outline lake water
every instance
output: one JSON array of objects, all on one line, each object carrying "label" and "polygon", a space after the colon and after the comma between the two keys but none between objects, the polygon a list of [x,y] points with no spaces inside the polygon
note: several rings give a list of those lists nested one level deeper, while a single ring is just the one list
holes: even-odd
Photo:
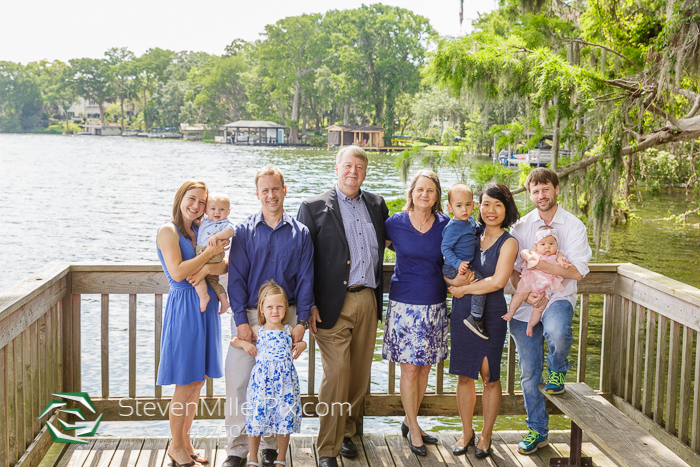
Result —
[{"label": "lake water", "polygon": [[[1,253],[0,291],[6,288],[52,261],[122,262],[157,261],[155,237],[158,227],[170,217],[174,193],[185,179],[203,179],[211,191],[228,193],[232,201],[231,220],[238,222],[260,209],[255,195],[254,176],[259,167],[272,164],[282,168],[289,191],[284,205],[293,215],[304,198],[331,188],[334,182],[334,153],[315,149],[277,148],[253,148],[174,141],[150,141],[116,137],[71,137],[36,135],[0,135],[0,213],[5,237],[11,239]],[[637,222],[612,228],[610,249],[598,254],[598,262],[632,262],[698,287],[700,278],[697,273],[700,254],[700,233],[696,225],[678,225],[672,221]],[[127,339],[128,311],[127,297],[113,296],[110,303],[110,393],[127,394],[128,346],[117,345]],[[137,395],[153,395],[153,300],[140,297],[138,304]],[[390,200],[403,196],[405,189],[393,164],[393,155],[371,156],[368,175],[363,187]],[[657,219],[692,208],[697,196],[676,192],[650,196],[634,206],[636,215],[644,219]],[[83,390],[96,396],[100,393],[100,333],[82,333],[82,366]],[[168,435],[167,422],[109,423],[100,425],[100,436],[141,436]],[[100,315],[99,296],[83,296],[82,330],[99,329]],[[398,431],[400,417],[367,417],[365,423],[366,432]],[[433,417],[420,420],[424,430],[457,429],[461,426],[457,417]],[[386,390],[387,363],[375,356],[371,382],[375,391]],[[195,422],[200,434],[219,434],[222,420]],[[499,417],[497,429],[524,428],[523,417]],[[305,354],[296,362],[303,389],[306,385],[308,361]],[[592,333],[598,326],[600,304],[592,297]],[[222,316],[225,349],[230,335],[230,313]],[[317,419],[304,419],[302,428],[305,433],[317,432]],[[457,180],[455,175],[445,170],[439,172],[445,188]],[[225,393],[223,378],[215,381],[215,394]],[[453,389],[456,381],[446,374],[445,390]],[[552,427],[567,428],[564,420],[553,420]],[[488,158],[475,158],[475,165],[491,162]],[[591,352],[590,368],[596,368],[595,352]],[[521,195],[518,206],[527,207],[527,200]],[[317,360],[317,387],[322,372]],[[172,394],[172,388],[165,387],[164,394]],[[376,343],[381,346],[382,328]]]}]

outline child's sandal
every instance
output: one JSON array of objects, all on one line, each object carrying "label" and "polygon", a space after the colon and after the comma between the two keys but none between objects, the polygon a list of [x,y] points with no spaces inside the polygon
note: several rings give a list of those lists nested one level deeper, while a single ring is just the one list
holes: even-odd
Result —
[{"label": "child's sandal", "polygon": [[247,465],[249,466],[260,467],[260,464],[256,462],[249,461]]},{"label": "child's sandal", "polygon": [[283,466],[286,466],[286,461],[275,460],[274,463],[275,464],[279,464]]}]

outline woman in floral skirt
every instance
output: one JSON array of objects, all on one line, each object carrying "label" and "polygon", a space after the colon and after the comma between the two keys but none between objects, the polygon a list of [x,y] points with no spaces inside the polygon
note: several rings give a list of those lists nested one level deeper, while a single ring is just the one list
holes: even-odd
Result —
[{"label": "woman in floral skirt", "polygon": [[437,444],[437,439],[424,433],[418,425],[417,414],[426,389],[431,365],[445,360],[448,354],[448,321],[446,311],[446,285],[442,275],[443,257],[441,252],[442,232],[450,218],[442,213],[440,181],[434,172],[423,170],[415,174],[407,194],[407,203],[403,211],[392,216],[386,222],[387,240],[391,242],[396,253],[396,263],[391,282],[384,335],[383,358],[401,364],[400,395],[406,416],[402,426],[402,435],[407,438],[412,452],[424,456],[428,453],[424,444]]}]

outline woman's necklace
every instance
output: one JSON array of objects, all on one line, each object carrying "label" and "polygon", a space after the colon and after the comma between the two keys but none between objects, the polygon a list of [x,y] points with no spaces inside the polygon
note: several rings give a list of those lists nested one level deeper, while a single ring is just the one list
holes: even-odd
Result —
[{"label": "woman's necklace", "polygon": [[420,231],[422,231],[422,227],[431,219],[431,216],[429,214],[428,216],[424,222],[420,223],[419,222],[414,211],[411,211],[413,214],[414,221],[419,224],[417,228]]}]

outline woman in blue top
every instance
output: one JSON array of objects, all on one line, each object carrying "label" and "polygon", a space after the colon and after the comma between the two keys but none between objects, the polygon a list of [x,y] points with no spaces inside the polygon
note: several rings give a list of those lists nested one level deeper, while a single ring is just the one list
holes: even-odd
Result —
[{"label": "woman in blue top", "polygon": [[[453,296],[452,317],[453,323],[461,323],[470,316],[472,303],[469,294],[486,295],[483,317],[483,324],[490,338],[484,341],[468,328],[460,324],[451,328],[451,356],[449,372],[458,376],[457,403],[463,426],[463,435],[453,448],[453,455],[465,454],[471,444],[475,444],[475,456],[480,459],[491,455],[491,440],[493,427],[500,408],[502,390],[500,380],[500,365],[506,334],[506,322],[500,317],[507,311],[504,289],[511,275],[518,250],[518,242],[505,230],[518,220],[519,214],[511,192],[505,185],[490,183],[483,190],[479,199],[479,222],[485,229],[476,242],[478,246],[472,266],[484,279],[467,285],[450,287],[449,291]],[[475,381],[480,373],[483,383],[482,405],[484,422],[480,438],[476,444],[472,422],[476,399]]]},{"label": "woman in blue top", "polygon": [[442,233],[450,218],[442,213],[440,181],[434,172],[423,170],[416,174],[407,193],[407,202],[403,212],[394,215],[386,220],[387,243],[391,242],[396,253],[396,264],[391,281],[384,336],[383,358],[399,363],[401,367],[400,386],[401,399],[406,416],[402,428],[403,436],[407,437],[412,452],[424,456],[428,453],[424,444],[437,444],[437,439],[422,432],[417,422],[417,414],[426,389],[431,365],[445,360],[448,354],[448,321],[446,311],[446,285],[442,276],[443,257],[441,251]]},{"label": "woman in blue top", "polygon": [[[175,467],[192,467],[209,461],[196,455],[188,434],[194,418],[201,388],[207,376],[214,378],[223,376],[221,332],[217,301],[210,301],[205,311],[200,312],[198,295],[188,279],[197,284],[207,273],[224,274],[227,269],[227,261],[206,265],[210,258],[225,251],[228,240],[218,241],[215,247],[208,246],[198,257],[195,253],[195,243],[197,228],[193,223],[204,214],[208,193],[203,182],[188,181],[181,186],[175,196],[172,219],[159,229],[157,237],[158,255],[170,285],[170,289],[164,315],[161,345],[161,359],[159,363],[157,385],[176,385],[169,408],[169,417],[172,440],[167,451]],[[209,285],[209,294],[215,293]]]}]

